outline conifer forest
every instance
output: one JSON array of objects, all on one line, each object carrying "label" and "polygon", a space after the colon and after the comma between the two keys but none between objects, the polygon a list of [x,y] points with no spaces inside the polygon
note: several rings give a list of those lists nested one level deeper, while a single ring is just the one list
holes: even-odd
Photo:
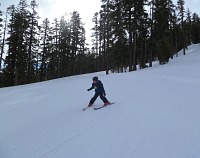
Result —
[{"label": "conifer forest", "polygon": [[184,0],[177,0],[176,5],[170,0],[101,0],[101,9],[95,13],[92,19],[93,25],[90,45],[86,42],[85,27],[80,15],[78,11],[71,12],[69,16],[58,17],[53,20],[38,15],[37,9],[40,5],[34,0],[29,4],[24,0],[20,0],[17,6],[10,4],[4,11],[0,10],[0,87],[4,87],[20,85],[44,81],[64,77],[94,72],[101,71],[105,71],[107,75],[110,72],[122,73],[126,71],[134,71],[148,67],[153,67],[152,62],[157,60],[160,64],[164,64],[168,63],[170,58],[178,56],[177,52],[182,49],[184,56],[188,45],[200,43],[200,18],[198,14],[191,11],[186,5]]}]

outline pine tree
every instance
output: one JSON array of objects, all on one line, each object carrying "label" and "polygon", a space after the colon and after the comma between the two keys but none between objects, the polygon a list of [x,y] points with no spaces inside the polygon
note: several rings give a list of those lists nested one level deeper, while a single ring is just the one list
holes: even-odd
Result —
[{"label": "pine tree", "polygon": [[[145,0],[138,1],[130,0],[126,1],[118,0],[102,0],[103,4],[101,7],[99,25],[99,43],[100,47],[99,51],[99,55],[103,57],[109,64],[105,64],[111,68],[116,69],[127,67],[127,59],[129,59],[129,71],[136,70],[136,66],[139,59],[141,64],[141,65],[145,65],[146,60],[147,56],[146,46],[148,30],[148,22],[147,17],[148,15],[144,8],[147,1]],[[137,42],[139,39],[140,43]]]},{"label": "pine tree", "polygon": [[112,21],[111,25],[112,31],[113,40],[112,38],[111,56],[109,57],[112,62],[113,63],[111,63],[113,71],[117,70],[119,72],[123,72],[123,68],[128,66],[128,48],[127,44],[126,31],[124,23],[124,18],[123,20],[124,14],[124,9],[122,6],[123,4],[121,0],[114,0],[112,3],[113,7],[111,15]]},{"label": "pine tree", "polygon": [[100,17],[99,22],[99,33],[100,31],[99,36],[99,57],[101,61],[101,68],[99,69],[104,70],[105,70],[106,64],[106,53],[108,53],[106,47],[107,43],[106,45],[106,21],[107,23],[106,19],[105,8],[104,6],[103,11],[102,9],[99,13]]},{"label": "pine tree", "polygon": [[71,57],[70,55],[71,61],[71,75],[78,74],[80,74],[77,72],[78,66],[76,60],[77,55],[81,53],[81,52],[85,50],[83,49],[85,44],[85,29],[83,27],[83,22],[82,24],[81,19],[79,13],[76,11],[75,10],[72,14],[70,22],[71,24]]},{"label": "pine tree", "polygon": [[15,49],[16,53],[16,61],[15,80],[15,85],[28,83],[27,82],[27,71],[28,61],[27,46],[28,48],[27,41],[27,35],[28,37],[27,31],[29,26],[28,23],[29,19],[28,15],[29,13],[28,9],[28,5],[26,2],[26,0],[20,0],[19,4],[18,4],[15,16],[16,20],[15,21],[14,27],[16,31],[15,32],[17,36],[17,45]]},{"label": "pine tree", "polygon": [[184,21],[185,15],[185,7],[184,9],[185,1],[183,0],[178,0],[177,3],[177,10],[179,11],[178,14],[179,19],[181,24],[181,40],[182,38],[181,42],[182,40],[183,55],[185,55],[186,42],[185,31]]},{"label": "pine tree", "polygon": [[36,10],[35,10],[38,5],[37,5],[35,0],[32,0],[30,5],[31,11],[30,13],[29,11],[29,19],[28,23],[29,27],[27,32],[28,34],[27,38],[28,48],[28,66],[27,79],[27,83],[29,83],[33,82],[35,77],[34,78],[35,64],[36,63],[35,59],[37,51],[38,44],[38,40],[37,38],[39,26],[38,27],[38,22],[39,16],[37,14]]},{"label": "pine tree", "polygon": [[106,68],[106,74],[110,73],[109,72],[110,62],[109,60],[110,48],[112,37],[111,24],[112,22],[111,13],[113,5],[112,4],[112,0],[102,0],[100,1],[104,4],[101,5],[102,10],[100,12],[100,25],[102,32],[100,36],[102,37],[100,37],[102,40],[102,52],[101,52],[103,55],[104,64],[103,66],[105,70]]},{"label": "pine tree", "polygon": [[194,44],[199,43],[200,43],[200,16],[199,18],[198,14],[194,13],[192,17],[192,32],[191,30],[192,41]]},{"label": "pine tree", "polygon": [[71,29],[70,22],[66,20],[64,16],[63,16],[60,21],[60,60],[61,58],[60,64],[61,70],[60,70],[61,72],[60,73],[62,77],[71,75],[70,70],[70,66],[69,62],[70,62],[71,44],[70,45],[71,41]]},{"label": "pine tree", "polygon": [[147,42],[149,35],[148,29],[149,29],[148,13],[147,12],[145,9],[145,8],[147,5],[147,1],[145,0],[139,0],[141,1],[136,1],[136,5],[135,12],[136,12],[135,14],[137,18],[136,23],[136,29],[137,27],[136,33],[137,31],[136,37],[136,39],[137,37],[135,46],[136,56],[136,64],[138,64],[139,62],[140,68],[146,68],[147,56]]},{"label": "pine tree", "polygon": [[6,79],[5,84],[5,86],[13,86],[14,84],[15,72],[16,64],[16,54],[14,50],[16,49],[17,41],[16,42],[17,37],[15,33],[14,22],[15,24],[15,16],[16,10],[14,5],[13,5],[9,7],[8,6],[7,11],[10,16],[10,18],[8,26],[8,36],[10,36],[6,39],[8,47],[7,55],[5,61],[5,65],[6,65],[4,74]]},{"label": "pine tree", "polygon": [[[0,72],[1,70],[1,66],[3,57],[4,45],[3,41],[4,43],[4,37],[3,40],[2,38],[2,30],[3,24],[2,23],[3,21],[2,16],[3,14],[1,10],[0,11],[0,40],[1,38],[2,40],[2,43],[1,41],[0,44],[0,49],[1,47],[0,51],[1,49],[0,56]],[[1,2],[0,4],[1,6]]]},{"label": "pine tree", "polygon": [[173,59],[173,56],[175,53],[178,58],[178,46],[179,40],[178,42],[179,36],[178,37],[179,32],[178,19],[176,15],[176,12],[175,5],[173,5],[170,18],[170,32],[171,36],[170,41],[171,55],[171,59]]},{"label": "pine tree", "polygon": [[175,15],[174,15],[176,8],[172,1],[170,0],[168,0],[167,6],[168,10],[169,18],[169,37],[170,35],[169,40],[169,52],[171,59],[173,59],[173,55],[177,52],[175,52],[176,48],[176,41],[174,37],[175,35],[175,31],[174,31],[176,28],[176,19],[177,19]]},{"label": "pine tree", "polygon": [[28,59],[27,48],[28,47],[27,42],[27,36],[28,22],[29,18],[28,16],[29,12],[27,9],[28,6],[25,0],[21,0],[15,10],[14,6],[13,6],[9,8],[11,17],[10,22],[8,26],[9,30],[8,34],[9,34],[7,41],[8,41],[8,55],[6,58],[6,65],[8,73],[8,74],[12,75],[9,77],[11,78],[9,82],[10,85],[15,85],[27,83],[27,63]]},{"label": "pine tree", "polygon": [[[100,56],[99,43],[100,36],[99,21],[99,14],[100,13],[96,12],[93,17],[92,21],[94,22],[94,27],[91,29],[95,32],[93,32],[91,38],[92,36],[92,47],[93,45],[92,49],[96,51],[94,51],[95,56],[98,56],[96,57]],[[98,70],[100,70],[101,60],[99,60],[97,61],[96,59],[96,63],[95,68]],[[100,59],[99,57],[98,59]]]},{"label": "pine tree", "polygon": [[155,39],[155,44],[158,57],[160,64],[164,64],[168,62],[169,61],[170,53],[170,32],[169,28],[170,28],[169,24],[171,13],[169,7],[169,1],[161,0],[156,0],[155,3],[155,11],[154,15],[155,15],[154,31],[156,34],[154,35]]},{"label": "pine tree", "polygon": [[[128,34],[129,46],[129,71],[133,71],[136,70],[136,66],[138,62],[137,60],[139,55],[138,51],[139,49],[139,42],[138,44],[139,37],[140,35],[144,36],[139,32],[141,31],[147,35],[147,31],[146,24],[148,24],[144,21],[147,20],[147,14],[145,11],[144,7],[147,1],[145,0],[135,1],[137,0],[126,0],[128,1],[123,1],[124,13],[125,13],[124,17],[125,21],[125,26],[127,30]],[[143,37],[144,39],[147,37]],[[145,42],[144,43],[145,45]]]},{"label": "pine tree", "polygon": [[50,53],[48,67],[48,78],[52,79],[56,78],[61,77],[60,70],[61,72],[60,68],[61,70],[60,63],[61,59],[60,48],[60,24],[57,18],[55,18],[53,23],[52,32],[52,40]]},{"label": "pine tree", "polygon": [[191,45],[192,43],[192,37],[191,33],[192,27],[192,21],[191,12],[189,8],[187,8],[186,17],[185,23],[186,23],[185,29],[186,35],[185,34],[186,40],[186,48],[187,46],[187,45]]},{"label": "pine tree", "polygon": [[43,22],[40,29],[40,35],[41,39],[39,40],[41,40],[40,49],[41,50],[40,53],[39,61],[38,61],[40,64],[40,81],[43,81],[47,79],[47,69],[48,59],[49,57],[51,44],[50,44],[52,40],[52,36],[51,31],[52,33],[52,27],[51,29],[50,23],[47,17]]},{"label": "pine tree", "polygon": [[156,33],[155,33],[154,29],[155,15],[155,1],[157,0],[151,0],[149,3],[150,8],[148,9],[150,10],[149,17],[149,35],[150,33],[149,37],[150,35],[149,42],[149,58],[148,63],[149,61],[149,67],[152,67],[152,63],[155,57],[155,41],[154,43]]}]

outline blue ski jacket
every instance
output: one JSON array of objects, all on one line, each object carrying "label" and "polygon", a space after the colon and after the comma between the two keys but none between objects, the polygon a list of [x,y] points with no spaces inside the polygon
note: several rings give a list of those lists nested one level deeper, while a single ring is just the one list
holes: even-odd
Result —
[{"label": "blue ski jacket", "polygon": [[89,91],[93,89],[95,89],[95,93],[100,93],[98,94],[104,93],[105,94],[104,86],[103,85],[101,81],[99,79],[96,83],[92,83],[92,87],[87,90]]}]

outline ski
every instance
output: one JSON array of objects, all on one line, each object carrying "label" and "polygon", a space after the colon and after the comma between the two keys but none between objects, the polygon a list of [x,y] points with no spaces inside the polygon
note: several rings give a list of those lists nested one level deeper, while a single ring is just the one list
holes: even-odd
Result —
[{"label": "ski", "polygon": [[[94,110],[98,110],[102,108],[107,107],[103,105],[103,106],[96,108],[94,108]],[[84,111],[88,109],[89,107],[88,106],[84,108],[81,110]],[[114,104],[116,102],[113,102],[109,104],[110,105]],[[107,106],[108,106],[108,105],[107,105]]]},{"label": "ski", "polygon": [[107,106],[100,106],[102,107],[94,108],[94,110],[98,110]]},{"label": "ski", "polygon": [[85,107],[85,109],[84,107],[82,111],[84,111],[88,109],[90,107]]},{"label": "ski", "polygon": [[[94,110],[98,110],[102,108],[109,106],[108,105],[106,106],[103,105],[103,106],[96,108],[94,108]],[[110,105],[114,104],[116,102],[113,102],[109,104]]]}]

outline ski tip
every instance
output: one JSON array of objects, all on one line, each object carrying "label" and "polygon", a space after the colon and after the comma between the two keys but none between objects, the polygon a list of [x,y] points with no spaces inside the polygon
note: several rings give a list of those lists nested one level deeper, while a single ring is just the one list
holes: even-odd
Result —
[{"label": "ski tip", "polygon": [[84,111],[88,109],[88,107],[86,107],[81,110]]},{"label": "ski tip", "polygon": [[115,104],[115,102],[114,102],[112,102],[108,105]]}]

